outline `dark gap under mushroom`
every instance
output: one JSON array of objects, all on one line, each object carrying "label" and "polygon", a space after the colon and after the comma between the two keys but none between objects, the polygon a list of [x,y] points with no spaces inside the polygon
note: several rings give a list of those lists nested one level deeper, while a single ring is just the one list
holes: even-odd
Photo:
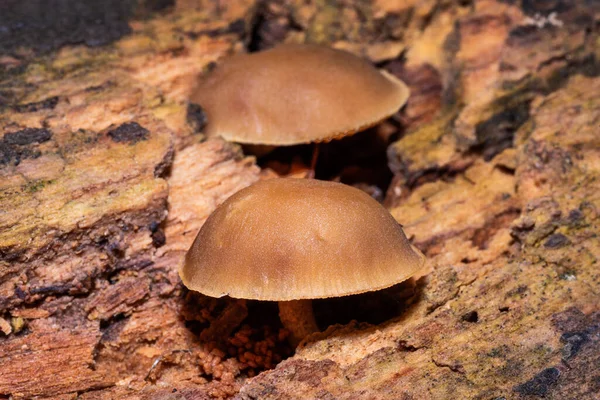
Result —
[{"label": "dark gap under mushroom", "polygon": [[[241,363],[243,375],[251,376],[275,367],[278,363],[292,355],[295,347],[289,343],[289,332],[283,327],[279,304],[284,302],[233,299],[229,297],[214,298],[192,291],[186,291],[182,299],[182,308],[181,315],[187,327],[207,349],[215,354],[223,354],[222,361],[233,358]],[[303,306],[312,309],[318,332],[336,324],[347,324],[352,321],[377,325],[398,317],[419,299],[422,286],[412,279],[403,282],[382,290],[334,298],[299,301]]]},{"label": "dark gap under mushroom", "polygon": [[[314,179],[337,181],[354,186],[368,193],[377,200],[381,202],[393,177],[387,161],[388,136],[380,135],[381,126],[377,126],[348,137],[326,143],[319,143],[319,153],[314,175]],[[292,175],[299,173],[303,174],[310,169],[313,153],[313,144],[278,147],[266,154],[256,155],[258,165],[262,168],[269,168],[281,176]],[[396,132],[398,128],[391,128]]]}]

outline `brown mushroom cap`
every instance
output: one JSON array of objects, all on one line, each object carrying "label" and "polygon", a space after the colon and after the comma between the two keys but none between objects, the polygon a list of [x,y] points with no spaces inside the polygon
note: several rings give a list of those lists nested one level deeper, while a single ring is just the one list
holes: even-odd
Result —
[{"label": "brown mushroom cap", "polygon": [[368,195],[358,189],[338,183],[303,179],[279,178],[259,182],[236,193],[216,209],[205,222],[188,253],[179,274],[187,287],[213,297],[229,296],[237,298],[280,301],[334,297],[354,294],[386,288],[409,278],[423,266],[424,256],[410,244],[400,226],[385,208]]},{"label": "brown mushroom cap", "polygon": [[225,60],[201,81],[191,99],[202,106],[209,118],[205,133],[210,136],[221,136],[226,140],[243,143],[278,145],[289,145],[327,140],[354,133],[373,125],[395,113],[407,100],[409,92],[405,84],[384,71],[379,71],[366,61],[347,52],[317,45],[282,45],[273,49],[257,53],[235,55]]}]

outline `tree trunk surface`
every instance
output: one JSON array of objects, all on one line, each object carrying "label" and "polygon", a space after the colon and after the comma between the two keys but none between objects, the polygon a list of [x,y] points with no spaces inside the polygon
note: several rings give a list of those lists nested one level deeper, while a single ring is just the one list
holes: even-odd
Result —
[{"label": "tree trunk surface", "polygon": [[[260,399],[595,399],[600,391],[600,226],[600,3],[593,1],[480,0],[330,1],[181,1],[162,8],[150,1],[133,4],[126,20],[111,14],[100,28],[92,17],[68,19],[37,32],[34,17],[23,20],[28,32],[18,31],[19,14],[0,11],[0,24],[10,27],[0,41],[0,397],[72,399],[194,399],[217,398]],[[293,356],[278,321],[276,305],[208,298],[185,290],[176,271],[207,215],[230,195],[253,182],[274,176],[235,145],[201,134],[205,118],[200,107],[186,101],[198,76],[221,58],[239,51],[267,49],[280,42],[324,43],[362,56],[406,81],[412,92],[407,106],[377,131],[395,139],[386,152],[393,178],[383,201],[414,243],[427,257],[427,270],[410,286],[401,311],[379,323],[354,322],[333,325],[303,342]],[[252,323],[257,314],[273,316],[269,323]]]}]

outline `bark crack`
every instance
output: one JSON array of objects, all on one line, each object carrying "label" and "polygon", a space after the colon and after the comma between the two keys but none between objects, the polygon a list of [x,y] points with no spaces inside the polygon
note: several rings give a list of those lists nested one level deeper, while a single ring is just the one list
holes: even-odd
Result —
[{"label": "bark crack", "polygon": [[442,368],[446,368],[453,372],[457,373],[464,376],[466,375],[466,373],[463,366],[459,364],[449,364],[435,360],[434,356],[433,358],[432,356],[431,360],[436,367]]},{"label": "bark crack", "polygon": [[463,287],[467,287],[471,285],[476,281],[477,281],[479,277],[474,277],[474,278],[470,280],[457,285],[455,290],[451,297],[439,304],[437,304],[429,310],[428,311],[426,315],[429,315],[441,307],[458,298],[460,294],[460,292]]}]

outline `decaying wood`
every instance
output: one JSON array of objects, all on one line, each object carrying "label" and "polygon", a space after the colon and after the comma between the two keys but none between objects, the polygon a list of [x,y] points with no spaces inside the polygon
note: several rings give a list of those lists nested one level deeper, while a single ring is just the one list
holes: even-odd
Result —
[{"label": "decaying wood", "polygon": [[[482,0],[279,2],[198,2],[185,0],[166,12],[129,23],[133,32],[104,47],[67,46],[38,58],[23,50],[0,57],[0,319],[0,396],[70,398],[258,398],[429,399],[462,398],[593,398],[600,391],[595,367],[600,362],[599,193],[600,165],[600,79],[598,33],[600,9],[590,1],[553,2]],[[229,52],[266,48],[281,41],[326,43],[358,53],[407,81],[412,94],[407,107],[377,133],[400,138],[388,148],[389,165],[395,175],[384,202],[417,246],[428,255],[428,271],[417,281],[415,294],[402,314],[378,326],[356,323],[334,326],[310,338],[293,356],[273,367],[287,352],[284,335],[276,325],[263,331],[248,326],[229,334],[240,318],[252,312],[244,303],[187,294],[177,277],[177,266],[206,217],[225,198],[260,178],[260,168],[235,145],[202,137],[202,109],[186,101],[196,76]]]}]

